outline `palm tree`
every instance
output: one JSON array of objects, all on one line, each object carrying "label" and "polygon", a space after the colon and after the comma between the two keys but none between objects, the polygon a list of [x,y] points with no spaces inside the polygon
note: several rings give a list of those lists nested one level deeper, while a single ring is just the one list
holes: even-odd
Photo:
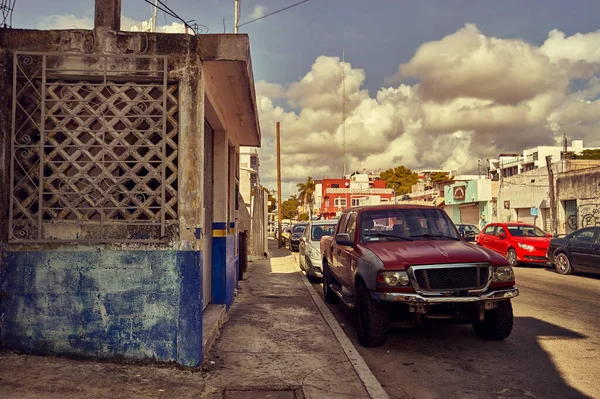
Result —
[{"label": "palm tree", "polygon": [[306,205],[308,205],[309,211],[309,220],[312,220],[312,212],[313,196],[315,189],[315,183],[309,175],[306,182],[297,184],[299,195],[300,200]]}]

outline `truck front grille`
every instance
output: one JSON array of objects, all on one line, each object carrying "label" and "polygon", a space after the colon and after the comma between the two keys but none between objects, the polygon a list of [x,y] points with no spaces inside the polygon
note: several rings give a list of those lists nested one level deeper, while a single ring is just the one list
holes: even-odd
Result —
[{"label": "truck front grille", "polygon": [[418,287],[422,291],[467,291],[482,290],[486,288],[488,284],[490,270],[488,265],[482,264],[464,265],[465,266],[451,265],[447,266],[441,265],[433,267],[415,267],[413,271]]}]

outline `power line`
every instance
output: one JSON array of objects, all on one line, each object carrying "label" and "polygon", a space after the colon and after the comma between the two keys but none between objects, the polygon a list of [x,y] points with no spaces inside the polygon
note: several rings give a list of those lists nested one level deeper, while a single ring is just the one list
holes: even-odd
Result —
[{"label": "power line", "polygon": [[200,27],[205,28],[202,33],[207,33],[209,29],[207,26],[200,24],[196,23],[195,22],[193,26],[189,24],[195,20],[186,21],[184,20],[170,8],[161,0],[156,0],[160,6],[155,4],[150,0],[142,0],[147,3],[175,19],[179,20],[186,28],[186,33],[188,28],[189,29],[196,34],[198,33]]},{"label": "power line", "polygon": [[258,18],[252,20],[239,25],[238,24],[238,28],[256,21],[263,19],[267,17],[284,11],[299,5],[307,2],[311,0],[304,0],[302,1],[301,1],[286,7],[270,13],[262,16]]}]

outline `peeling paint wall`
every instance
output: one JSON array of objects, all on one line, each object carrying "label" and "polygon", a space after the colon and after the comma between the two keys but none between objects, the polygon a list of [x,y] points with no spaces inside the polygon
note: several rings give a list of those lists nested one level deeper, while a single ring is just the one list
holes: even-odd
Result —
[{"label": "peeling paint wall", "polygon": [[199,356],[187,342],[191,331],[201,341],[200,269],[201,253],[196,251],[100,251],[91,249],[78,251],[8,252],[4,254],[0,278],[0,290],[4,297],[0,303],[2,344],[7,348],[42,354],[50,353],[102,358],[109,358],[117,356],[164,361],[174,361],[193,367],[201,362],[201,349]]}]

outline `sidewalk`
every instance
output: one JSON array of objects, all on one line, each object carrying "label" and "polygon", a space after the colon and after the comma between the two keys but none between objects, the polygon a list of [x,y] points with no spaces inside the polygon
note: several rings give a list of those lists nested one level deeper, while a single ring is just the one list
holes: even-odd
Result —
[{"label": "sidewalk", "polygon": [[210,354],[206,392],[214,392],[217,399],[224,392],[226,398],[370,398],[362,381],[311,294],[312,287],[303,282],[304,277],[297,270],[294,259],[286,249],[276,249],[276,241],[269,240],[270,259],[252,262],[245,281],[241,282],[239,293],[229,313],[229,321],[225,324],[217,341]]},{"label": "sidewalk", "polygon": [[255,398],[291,399],[296,398],[387,398],[386,394],[320,299],[297,269],[294,259],[286,249],[276,249],[276,242],[270,240],[270,258],[252,262],[228,315],[228,319],[207,358],[203,372],[186,371],[169,366],[118,364],[0,353],[0,397],[8,399],[17,398],[226,398],[236,399]]}]

